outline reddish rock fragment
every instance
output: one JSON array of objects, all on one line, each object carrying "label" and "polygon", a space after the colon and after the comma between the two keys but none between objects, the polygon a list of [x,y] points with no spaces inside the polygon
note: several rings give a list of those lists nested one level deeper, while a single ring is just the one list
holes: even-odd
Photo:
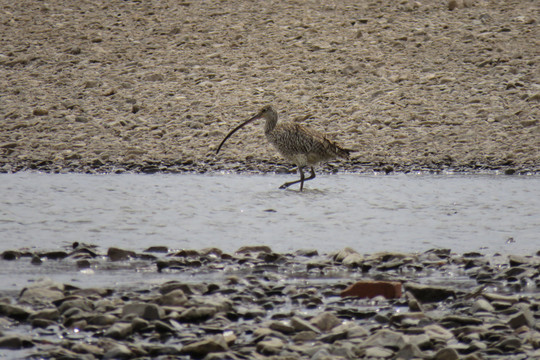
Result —
[{"label": "reddish rock fragment", "polygon": [[350,296],[364,298],[372,298],[376,296],[383,296],[388,299],[400,298],[402,293],[401,284],[400,282],[378,281],[360,281],[353,284],[341,292],[341,297],[345,297]]}]

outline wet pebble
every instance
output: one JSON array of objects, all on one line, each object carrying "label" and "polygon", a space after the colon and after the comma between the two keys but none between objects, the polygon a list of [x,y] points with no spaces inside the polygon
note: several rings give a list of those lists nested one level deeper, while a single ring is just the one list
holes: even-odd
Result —
[{"label": "wet pebble", "polygon": [[[510,270],[528,274],[531,279],[537,280],[538,255],[527,257],[508,257],[505,261],[469,254],[462,256],[446,251],[430,251],[423,254],[360,254],[349,248],[330,255],[316,253],[276,254],[268,246],[243,247],[231,256],[215,249],[152,252],[157,256],[146,258],[133,251],[111,248],[105,254],[94,248],[89,255],[94,269],[118,256],[118,266],[132,262],[149,262],[148,270],[158,261],[200,261],[199,267],[163,268],[168,275],[191,273],[193,281],[185,282],[174,280],[150,285],[138,284],[124,288],[80,288],[43,279],[22,290],[18,296],[3,298],[0,302],[0,322],[7,330],[0,334],[0,347],[6,351],[28,349],[37,357],[90,358],[158,358],[167,356],[206,359],[232,359],[273,357],[277,359],[354,359],[358,358],[401,359],[425,358],[440,359],[506,359],[517,353],[532,358],[540,346],[540,334],[537,324],[540,302],[536,292],[514,292],[505,274]],[[389,284],[390,288],[403,284],[406,293],[398,296],[342,297],[343,290],[362,277],[362,284]],[[490,285],[480,283],[469,261],[481,258],[481,268],[493,274]],[[430,277],[450,273],[460,274],[445,287],[431,285]],[[352,266],[344,260],[351,256],[362,259],[362,266]],[[31,338],[19,337],[17,330],[30,328]],[[70,254],[56,261],[81,261]],[[63,333],[63,341],[53,341],[58,333]],[[198,275],[199,270],[212,275],[208,278]],[[312,267],[316,262],[325,266]]]}]

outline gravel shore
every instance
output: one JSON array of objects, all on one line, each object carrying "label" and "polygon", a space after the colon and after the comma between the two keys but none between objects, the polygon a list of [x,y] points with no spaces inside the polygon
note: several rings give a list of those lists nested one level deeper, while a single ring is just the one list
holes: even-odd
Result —
[{"label": "gravel shore", "polygon": [[456,254],[446,249],[436,249],[414,254],[396,253],[361,254],[349,248],[330,254],[320,254],[315,250],[302,250],[286,254],[274,253],[268,246],[246,246],[229,255],[216,248],[197,250],[172,250],[159,246],[150,248],[141,253],[111,247],[104,253],[91,246],[75,244],[73,248],[42,252],[13,250],[2,252],[0,262],[15,261],[33,262],[37,270],[47,262],[62,262],[82,271],[110,270],[122,266],[128,271],[149,271],[176,275],[190,281],[173,280],[133,286],[120,281],[118,286],[82,288],[41,278],[21,289],[19,296],[4,296],[0,302],[0,354],[19,358],[106,359],[132,358],[145,359],[359,359],[506,359],[540,359],[540,252],[530,256],[485,256],[479,253]]},{"label": "gravel shore", "polygon": [[539,172],[540,166],[540,105],[538,5],[535,1],[341,1],[337,2],[303,1],[256,2],[248,1],[108,1],[104,3],[72,1],[34,1],[16,2],[0,0],[0,171],[9,172],[32,169],[55,172],[188,171],[283,171],[290,168],[265,141],[260,123],[234,135],[218,158],[214,150],[229,129],[267,104],[273,104],[285,120],[312,114],[304,123],[323,132],[343,146],[357,150],[350,161],[326,166],[327,171],[338,168],[354,171],[477,170],[494,169],[509,173]]}]

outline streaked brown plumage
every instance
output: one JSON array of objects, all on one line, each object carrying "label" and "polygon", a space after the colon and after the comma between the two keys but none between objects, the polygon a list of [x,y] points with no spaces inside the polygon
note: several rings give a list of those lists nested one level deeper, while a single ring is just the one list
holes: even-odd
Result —
[{"label": "streaked brown plumage", "polygon": [[[284,158],[297,165],[300,176],[300,180],[285,183],[279,188],[284,189],[296,183],[300,183],[300,191],[303,190],[304,181],[310,180],[315,178],[315,172],[313,166],[320,162],[327,161],[338,157],[348,159],[349,154],[352,150],[342,148],[326,138],[323,134],[296,123],[277,123],[278,119],[277,112],[269,105],[262,108],[258,114],[236,127],[223,139],[216,152],[217,154],[226,140],[242,127],[255,120],[261,118],[265,118],[265,135],[268,140],[279,152]],[[307,165],[311,168],[311,173],[309,177],[305,178],[303,170]]]}]

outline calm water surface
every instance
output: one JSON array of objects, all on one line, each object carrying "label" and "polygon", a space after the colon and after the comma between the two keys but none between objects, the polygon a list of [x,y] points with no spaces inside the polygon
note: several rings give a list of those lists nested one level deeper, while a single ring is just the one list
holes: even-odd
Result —
[{"label": "calm water surface", "polygon": [[540,176],[517,177],[488,175],[361,175],[355,174],[321,175],[307,184],[303,194],[293,188],[279,191],[278,186],[296,175],[245,175],[225,174],[203,175],[141,175],[137,174],[105,175],[18,173],[0,175],[0,250],[25,248],[36,249],[57,249],[76,241],[95,244],[105,249],[111,246],[140,250],[155,245],[163,245],[174,249],[216,247],[231,252],[244,245],[267,244],[280,253],[309,247],[327,253],[348,246],[364,253],[383,251],[422,251],[432,248],[449,248],[456,252],[480,251],[486,253],[529,254],[540,250]]}]

